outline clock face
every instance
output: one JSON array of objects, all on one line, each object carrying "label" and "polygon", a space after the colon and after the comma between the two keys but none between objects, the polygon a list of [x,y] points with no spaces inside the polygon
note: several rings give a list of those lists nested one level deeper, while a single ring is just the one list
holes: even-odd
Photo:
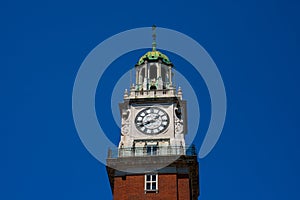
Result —
[{"label": "clock face", "polygon": [[135,124],[138,130],[139,130],[145,134],[153,135],[158,134],[162,132],[168,127],[169,123],[169,117],[167,113],[163,110],[159,108],[155,107],[150,107],[143,110],[138,113],[135,119]]}]

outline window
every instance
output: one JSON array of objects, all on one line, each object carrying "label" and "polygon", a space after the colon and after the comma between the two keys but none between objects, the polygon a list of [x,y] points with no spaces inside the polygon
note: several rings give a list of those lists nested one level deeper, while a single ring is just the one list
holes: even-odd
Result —
[{"label": "window", "polygon": [[158,174],[146,174],[145,177],[145,192],[150,191],[156,191],[157,193],[158,189]]},{"label": "window", "polygon": [[156,65],[151,65],[150,68],[150,77],[148,78],[152,79],[156,79],[157,77],[157,69]]},{"label": "window", "polygon": [[161,74],[162,80],[164,84],[168,81],[167,78],[167,71],[165,67],[162,67],[161,70]]},{"label": "window", "polygon": [[151,155],[149,156],[153,155],[157,155],[157,149],[158,149],[156,145],[150,145],[146,147],[147,154],[148,156]]}]

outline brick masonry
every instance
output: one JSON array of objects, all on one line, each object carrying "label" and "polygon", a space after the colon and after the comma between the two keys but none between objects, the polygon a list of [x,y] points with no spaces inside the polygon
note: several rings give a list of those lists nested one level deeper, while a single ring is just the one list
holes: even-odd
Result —
[{"label": "brick masonry", "polygon": [[114,200],[190,200],[190,192],[189,177],[185,175],[171,174],[158,174],[158,192],[145,192],[144,187],[145,176],[143,174],[139,175],[129,175],[121,177],[114,177],[114,185],[115,185],[113,193],[114,193]]}]

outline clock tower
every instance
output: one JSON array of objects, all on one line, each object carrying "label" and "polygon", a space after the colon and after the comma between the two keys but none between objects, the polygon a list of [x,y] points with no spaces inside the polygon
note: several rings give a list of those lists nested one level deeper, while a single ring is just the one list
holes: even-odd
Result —
[{"label": "clock tower", "polygon": [[177,91],[173,81],[173,64],[168,57],[156,49],[155,35],[155,27],[153,27],[153,37],[152,50],[148,52],[140,58],[135,66],[135,83],[130,87],[129,91],[125,90],[124,95],[124,101],[119,104],[121,119],[121,135],[118,149],[113,149],[109,150],[107,162],[107,170],[110,182],[114,200],[146,200],[155,199],[194,200],[198,198],[199,194],[198,162],[195,150],[193,146],[187,146],[185,142],[185,136],[187,133],[187,108],[186,101],[182,99],[182,91],[180,86]]}]

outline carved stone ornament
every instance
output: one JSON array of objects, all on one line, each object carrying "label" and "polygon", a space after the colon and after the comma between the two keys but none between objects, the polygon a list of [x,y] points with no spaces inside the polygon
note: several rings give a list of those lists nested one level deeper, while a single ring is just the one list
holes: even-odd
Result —
[{"label": "carved stone ornament", "polygon": [[[183,133],[184,128],[183,127],[183,120],[177,117],[180,116],[181,118],[181,112],[178,116],[178,114],[175,114],[175,133],[178,134]],[[178,109],[179,111],[178,107],[175,107],[174,109],[174,113],[178,113]]]},{"label": "carved stone ornament", "polygon": [[124,124],[123,124],[121,129],[121,133],[124,135],[128,134],[130,129],[130,127],[129,123],[127,124],[128,123]]},{"label": "carved stone ornament", "polygon": [[128,109],[123,109],[122,116],[122,126],[121,131],[122,135],[125,135],[129,133],[130,129],[130,121],[129,123],[130,110]]}]

